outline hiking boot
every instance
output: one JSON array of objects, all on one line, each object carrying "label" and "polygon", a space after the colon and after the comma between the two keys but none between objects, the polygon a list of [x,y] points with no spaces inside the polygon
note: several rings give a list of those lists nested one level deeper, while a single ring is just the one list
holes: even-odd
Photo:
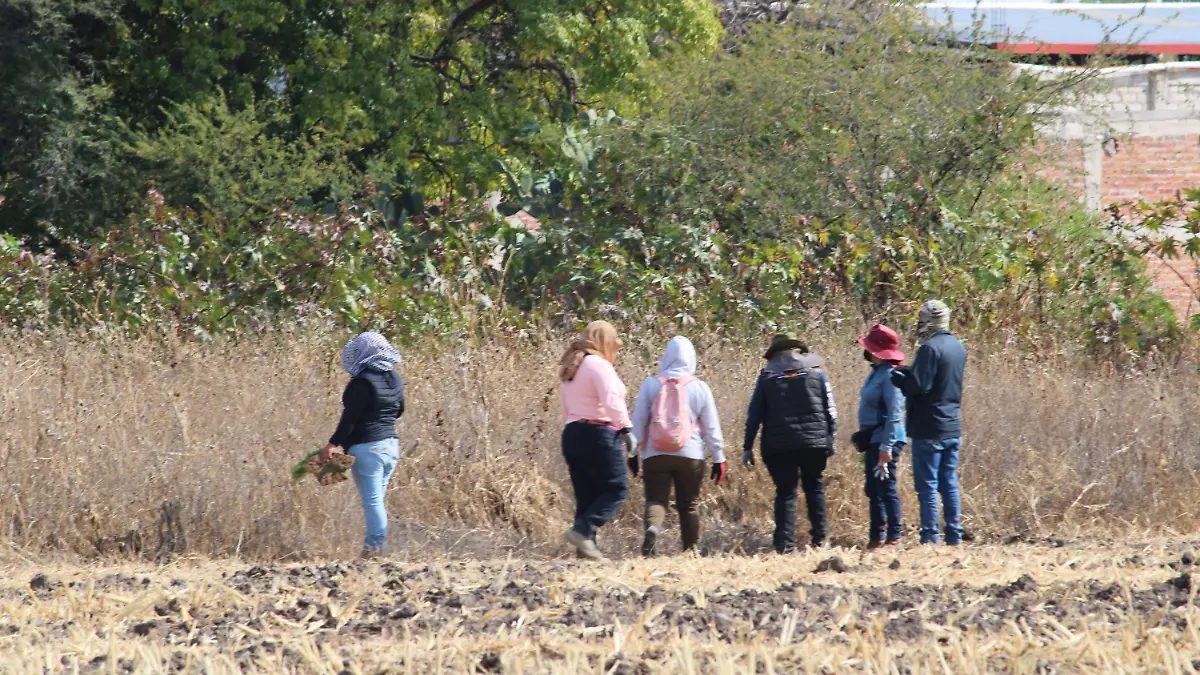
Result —
[{"label": "hiking boot", "polygon": [[884,545],[880,540],[873,539],[868,542],[867,549],[868,551],[872,551],[877,549]]},{"label": "hiking boot", "polygon": [[894,546],[898,546],[902,543],[900,538],[888,538],[884,544],[886,546],[890,547]]},{"label": "hiking boot", "polygon": [[606,559],[596,546],[595,542],[585,537],[573,529],[566,531],[565,537],[569,543],[575,546],[578,553],[584,557],[592,560],[601,561]]},{"label": "hiking boot", "polygon": [[367,561],[376,559],[380,557],[382,552],[378,549],[365,548],[360,551],[359,558],[361,560]]},{"label": "hiking boot", "polygon": [[652,525],[645,529],[642,547],[642,556],[649,557],[655,555],[655,551],[657,539],[660,533],[660,527]]}]

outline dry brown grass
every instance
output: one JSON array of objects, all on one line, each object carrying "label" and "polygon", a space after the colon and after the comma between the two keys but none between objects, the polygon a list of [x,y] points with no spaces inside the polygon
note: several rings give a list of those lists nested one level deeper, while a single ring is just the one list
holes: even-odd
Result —
[{"label": "dry brown grass", "polygon": [[[1134,545],[1069,544],[1060,548],[1021,544],[970,546],[955,550],[924,547],[876,555],[841,549],[786,556],[681,556],[600,564],[557,561],[307,564],[259,567],[186,558],[161,567],[143,564],[100,567],[7,565],[0,569],[0,673],[403,673],[843,673],[1194,673],[1200,666],[1200,619],[1192,570],[1180,562],[1191,542],[1160,540]],[[835,553],[851,563],[846,573],[815,572],[818,561]]]},{"label": "dry brown grass", "polygon": [[[0,459],[4,468],[0,498],[0,540],[28,559],[61,553],[88,557],[188,553],[286,561],[354,553],[363,528],[353,486],[291,485],[287,470],[301,455],[328,437],[336,420],[344,376],[335,365],[340,343],[295,332],[279,332],[206,346],[95,338],[0,337]],[[1195,495],[1200,491],[1200,379],[1193,365],[1140,374],[1104,373],[1058,362],[1028,362],[1005,353],[987,357],[974,353],[969,368],[962,476],[967,527],[982,538],[1073,537],[1085,532],[1187,532],[1198,525]],[[558,444],[560,416],[554,380],[559,341],[511,336],[481,345],[447,340],[406,350],[409,405],[401,424],[402,460],[388,493],[397,555],[415,559],[448,554],[488,558],[512,552],[523,559],[564,555],[560,534],[568,522],[570,495]],[[717,393],[731,460],[731,485],[703,493],[704,545],[712,551],[761,551],[770,533],[770,484],[761,465],[750,472],[734,465],[740,453],[744,407],[759,365],[759,350],[705,334],[696,337],[703,375]],[[822,344],[842,413],[841,449],[832,463],[828,490],[835,543],[863,543],[866,510],[858,456],[847,443],[865,365],[847,337]],[[602,534],[601,547],[618,556],[632,553],[640,524],[641,496],[637,484],[618,521]],[[633,339],[618,368],[633,391],[658,357]],[[907,468],[901,468],[906,524],[916,524],[916,505]]]}]

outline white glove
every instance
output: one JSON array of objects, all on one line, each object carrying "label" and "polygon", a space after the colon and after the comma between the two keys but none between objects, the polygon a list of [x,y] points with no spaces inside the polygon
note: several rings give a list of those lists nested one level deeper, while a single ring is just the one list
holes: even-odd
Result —
[{"label": "white glove", "polygon": [[743,452],[741,460],[742,464],[746,467],[751,467],[755,465],[755,460],[754,455],[752,450],[747,450]]},{"label": "white glove", "polygon": [[876,466],[873,472],[874,475],[877,480],[884,481],[889,480],[890,476],[889,470],[887,464],[881,464]]}]

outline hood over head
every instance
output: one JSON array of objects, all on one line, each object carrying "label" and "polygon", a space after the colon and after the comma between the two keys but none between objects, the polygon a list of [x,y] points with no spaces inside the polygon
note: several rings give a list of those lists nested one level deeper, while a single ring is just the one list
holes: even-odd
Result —
[{"label": "hood over head", "polygon": [[666,378],[675,378],[694,375],[697,365],[697,358],[695,349],[693,344],[687,337],[675,336],[669,342],[659,362],[659,375]]}]

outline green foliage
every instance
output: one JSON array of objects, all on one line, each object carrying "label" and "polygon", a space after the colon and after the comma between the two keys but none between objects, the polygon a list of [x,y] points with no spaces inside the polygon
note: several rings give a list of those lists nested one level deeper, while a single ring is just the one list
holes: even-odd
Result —
[{"label": "green foliage", "polygon": [[11,0],[0,5],[0,120],[0,231],[34,234],[38,220],[82,232],[104,225],[107,218],[122,216],[131,192],[118,163],[117,127],[101,112],[111,99],[109,88],[94,77],[96,64],[87,49],[98,37],[94,27],[114,17],[113,3],[105,0],[70,2],[51,0]]},{"label": "green foliage", "polygon": [[263,219],[279,206],[293,202],[311,203],[314,196],[333,205],[355,197],[356,186],[349,165],[350,148],[346,142],[323,135],[317,128],[292,141],[271,133],[272,128],[286,128],[287,119],[274,103],[249,104],[241,110],[231,111],[222,95],[209,102],[181,105],[168,115],[167,122],[155,132],[130,132],[132,154],[148,164],[146,173],[155,177],[156,187],[170,202],[203,212],[219,214],[232,221]]},{"label": "green foliage", "polygon": [[398,235],[380,227],[379,215],[350,209],[335,217],[314,218],[280,211],[256,226],[231,224],[215,217],[165,207],[162,195],[152,190],[139,213],[97,242],[67,242],[74,249],[71,262],[57,260],[53,253],[33,254],[10,239],[0,252],[0,274],[7,280],[0,292],[0,310],[10,323],[41,325],[102,325],[162,329],[203,338],[214,333],[252,329],[284,315],[306,317],[366,329],[389,317],[415,313],[416,298],[408,294]]},{"label": "green foliage", "polygon": [[[0,74],[0,152],[0,171],[0,190],[8,197],[0,209],[4,231],[34,232],[38,220],[48,220],[62,232],[81,233],[80,222],[101,222],[130,207],[148,178],[182,186],[187,204],[232,202],[236,212],[262,202],[259,195],[216,196],[241,170],[257,176],[255,190],[277,183],[287,193],[311,185],[313,167],[344,160],[346,174],[371,174],[407,194],[480,194],[501,186],[496,160],[507,158],[528,159],[544,151],[539,134],[599,100],[631,107],[648,91],[647,69],[654,61],[679,51],[694,53],[714,49],[722,31],[709,0],[623,0],[598,4],[589,0],[475,0],[463,4],[435,1],[362,3],[327,0],[94,0],[70,3],[59,0],[15,0],[1,9],[0,51],[4,64],[21,64]],[[148,168],[120,152],[119,123],[140,131],[133,144],[154,162]],[[268,175],[267,161],[303,155],[293,176],[290,163]],[[252,142],[248,158],[232,158],[230,153],[242,139]],[[195,167],[172,153],[205,160]],[[236,128],[219,129],[224,120]]]},{"label": "green foliage", "polygon": [[[30,175],[56,188],[68,207],[106,185],[116,201],[148,177],[154,185],[132,214],[97,237],[54,218],[42,231],[56,236],[56,253],[40,252],[31,238],[0,239],[0,308],[12,324],[106,326],[168,330],[200,337],[252,329],[281,318],[418,332],[457,330],[485,316],[497,324],[524,325],[533,317],[575,318],[599,313],[679,326],[702,323],[751,332],[847,317],[906,324],[916,304],[934,295],[953,303],[962,328],[974,334],[1037,346],[1060,338],[1111,354],[1171,344],[1179,332],[1169,308],[1148,286],[1140,249],[1099,225],[1061,192],[1010,170],[1030,141],[1041,111],[1066,102],[1072,81],[1034,80],[1012,72],[1002,54],[937,41],[908,5],[805,6],[783,27],[759,27],[721,53],[708,53],[720,34],[707,0],[589,2],[571,0],[479,0],[454,9],[442,4],[155,0],[99,5],[89,43],[60,4],[29,2],[45,24],[67,28],[38,34],[47,74],[85,53],[93,62],[93,85],[68,68],[36,95],[60,107],[21,102],[11,120],[40,122],[34,136],[95,157],[60,181],[27,169],[52,153],[9,140],[22,158],[4,178],[23,219],[52,213],[32,207]],[[73,99],[54,92],[86,90],[92,98]]]},{"label": "green foliage", "polygon": [[[1112,209],[1110,226],[1131,244],[1140,255],[1158,258],[1186,272],[1200,272],[1200,187],[1186,191],[1179,199],[1156,203],[1140,203],[1123,212],[1120,208]],[[1195,281],[1185,282],[1196,302],[1200,305],[1200,285]],[[1200,333],[1200,313],[1190,316],[1188,326],[1193,332]]]}]

